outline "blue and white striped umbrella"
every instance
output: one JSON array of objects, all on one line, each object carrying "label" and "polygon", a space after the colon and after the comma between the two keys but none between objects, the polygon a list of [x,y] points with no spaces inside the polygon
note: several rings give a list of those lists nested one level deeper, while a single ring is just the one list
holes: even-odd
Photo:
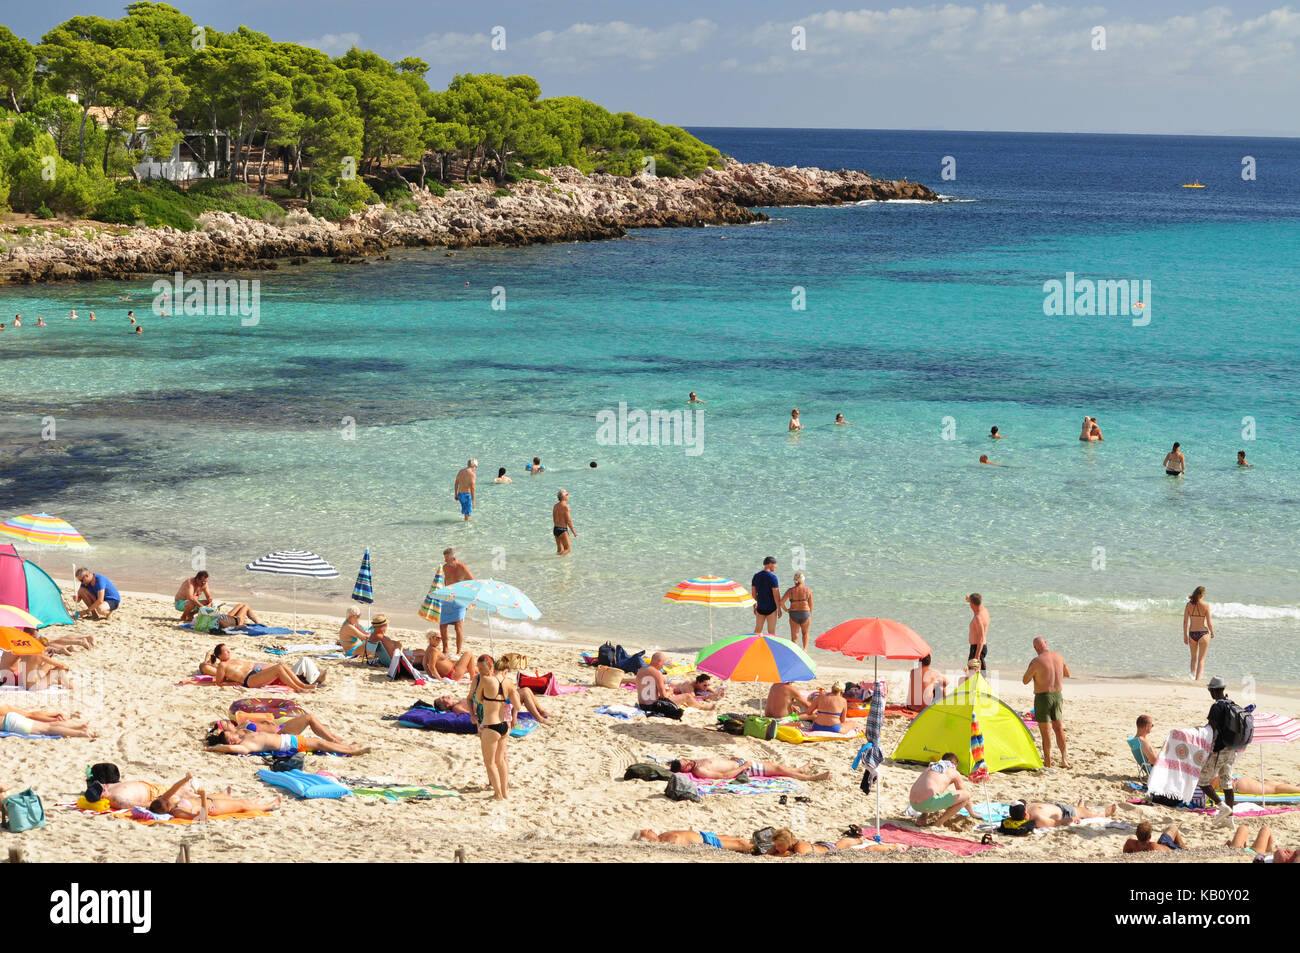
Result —
[{"label": "blue and white striped umbrella", "polygon": [[296,632],[296,579],[300,577],[320,579],[335,578],[339,575],[335,568],[314,552],[291,550],[271,553],[261,557],[245,567],[249,571],[291,576],[293,580],[293,627]]},{"label": "blue and white striped umbrella", "polygon": [[353,601],[369,605],[374,603],[372,581],[370,551],[367,547],[364,553],[363,558],[351,597]]}]

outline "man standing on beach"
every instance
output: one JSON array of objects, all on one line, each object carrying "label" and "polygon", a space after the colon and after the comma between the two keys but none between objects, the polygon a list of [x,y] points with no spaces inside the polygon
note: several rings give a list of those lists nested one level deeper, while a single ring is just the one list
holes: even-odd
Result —
[{"label": "man standing on beach", "polygon": [[1037,656],[1028,666],[1022,680],[1022,684],[1034,683],[1034,718],[1039,724],[1045,766],[1051,767],[1051,739],[1054,732],[1061,756],[1061,768],[1068,768],[1065,736],[1061,719],[1063,710],[1062,689],[1062,679],[1071,676],[1068,667],[1060,653],[1049,650],[1045,638],[1039,637],[1032,642]]},{"label": "man standing on beach", "polygon": [[[456,657],[461,656],[463,649],[463,621],[465,613],[465,607],[451,600],[441,600],[440,605],[439,627],[443,654],[448,653],[448,627],[454,625],[456,640]],[[456,583],[474,579],[473,575],[466,565],[458,559],[454,548],[449,547],[444,550],[444,563],[442,569],[444,580],[444,586],[450,586]]]},{"label": "man standing on beach", "polygon": [[965,599],[972,609],[973,617],[969,625],[969,651],[968,660],[978,659],[982,671],[987,671],[986,658],[988,649],[987,638],[989,623],[989,613],[982,603],[982,596],[978,593],[972,593]]},{"label": "man standing on beach", "polygon": [[569,495],[567,490],[562,489],[557,492],[557,502],[553,508],[553,534],[557,548],[557,555],[563,556],[568,554],[571,550],[570,536],[576,536],[576,532],[573,527],[570,508],[568,503]]},{"label": "man standing on beach", "polygon": [[465,523],[470,521],[476,500],[476,470],[478,463],[477,459],[472,458],[467,461],[467,466],[457,473],[454,484],[454,496],[460,504]]},{"label": "man standing on beach", "polygon": [[775,573],[777,562],[776,557],[768,556],[763,560],[763,569],[753,576],[751,582],[751,594],[756,603],[754,611],[756,620],[754,634],[761,634],[765,623],[769,634],[775,634],[776,621],[781,617],[780,603],[779,580]]},{"label": "man standing on beach", "polygon": [[1197,783],[1211,805],[1219,806],[1220,799],[1214,787],[1217,780],[1227,806],[1227,814],[1231,814],[1235,803],[1235,789],[1232,771],[1237,755],[1252,741],[1254,726],[1252,708],[1242,709],[1227,697],[1225,680],[1219,675],[1209,681],[1208,690],[1215,702],[1208,715],[1208,723],[1214,733],[1211,755],[1206,759]]}]

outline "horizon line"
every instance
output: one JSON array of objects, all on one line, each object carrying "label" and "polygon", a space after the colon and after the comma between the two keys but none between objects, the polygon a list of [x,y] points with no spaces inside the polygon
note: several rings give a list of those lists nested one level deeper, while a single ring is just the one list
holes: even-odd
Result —
[{"label": "horizon line", "polygon": [[753,125],[720,125],[704,123],[673,123],[684,129],[755,130],[787,131],[842,132],[920,132],[972,134],[1087,136],[1107,136],[1141,138],[1269,139],[1300,141],[1300,134],[1290,135],[1254,133],[1143,133],[1118,132],[1043,131],[1004,129],[901,128],[841,126],[775,126]]}]

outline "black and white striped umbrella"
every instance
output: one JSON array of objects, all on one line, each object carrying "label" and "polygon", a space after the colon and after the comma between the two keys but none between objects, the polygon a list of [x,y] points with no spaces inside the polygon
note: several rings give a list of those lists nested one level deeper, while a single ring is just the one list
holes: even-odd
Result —
[{"label": "black and white striped umbrella", "polygon": [[271,553],[261,557],[246,566],[247,571],[293,576],[293,628],[296,632],[296,581],[297,577],[324,579],[338,577],[338,571],[315,552],[291,550]]}]

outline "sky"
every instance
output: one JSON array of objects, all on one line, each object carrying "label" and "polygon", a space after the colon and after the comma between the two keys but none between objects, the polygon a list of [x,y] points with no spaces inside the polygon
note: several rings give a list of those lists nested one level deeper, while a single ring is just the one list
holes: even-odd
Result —
[{"label": "sky", "polygon": [[[191,0],[172,3],[200,23],[225,31],[241,25],[338,55],[355,45],[393,59],[416,55],[432,65],[426,78],[437,88],[460,72],[526,73],[539,79],[544,96],[574,95],[681,126],[745,126],[1300,136],[1300,9],[1274,0],[1243,0],[1212,5],[1191,0],[1131,0],[1121,7],[1065,3],[914,3],[904,0],[872,7],[777,0],[631,0],[529,2],[412,0]],[[0,22],[34,42],[55,24],[77,13],[121,17],[126,3],[97,0],[49,0],[0,8]]]}]

